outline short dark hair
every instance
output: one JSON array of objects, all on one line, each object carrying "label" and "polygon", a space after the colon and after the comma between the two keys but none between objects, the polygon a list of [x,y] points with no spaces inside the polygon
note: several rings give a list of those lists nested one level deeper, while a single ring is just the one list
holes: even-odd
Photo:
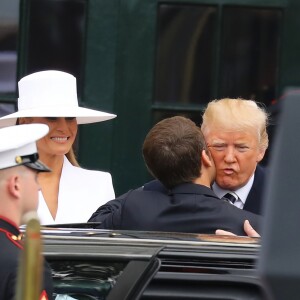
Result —
[{"label": "short dark hair", "polygon": [[201,155],[202,151],[207,149],[203,135],[200,128],[191,120],[180,116],[170,117],[159,122],[150,130],[145,139],[143,146],[143,154],[146,165],[150,173],[156,178],[161,181],[164,186],[169,189],[183,183],[191,182],[201,176]]}]

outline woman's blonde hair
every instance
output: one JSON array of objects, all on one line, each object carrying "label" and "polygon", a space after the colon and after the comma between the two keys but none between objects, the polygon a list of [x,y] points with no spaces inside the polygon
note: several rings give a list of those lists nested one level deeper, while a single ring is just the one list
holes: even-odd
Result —
[{"label": "woman's blonde hair", "polygon": [[69,161],[73,166],[80,167],[80,166],[76,158],[75,152],[73,148],[73,145],[67,154],[66,152],[66,157],[67,157]]}]

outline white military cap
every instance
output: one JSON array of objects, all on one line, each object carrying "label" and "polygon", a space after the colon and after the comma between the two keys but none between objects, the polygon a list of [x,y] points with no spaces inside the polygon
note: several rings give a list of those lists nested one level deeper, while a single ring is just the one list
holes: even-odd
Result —
[{"label": "white military cap", "polygon": [[20,125],[12,126],[0,129],[0,170],[21,165],[24,165],[35,170],[43,172],[50,171],[48,167],[38,160],[38,153],[36,143],[36,141],[43,137],[48,133],[49,129],[47,125],[43,124],[26,124]]}]

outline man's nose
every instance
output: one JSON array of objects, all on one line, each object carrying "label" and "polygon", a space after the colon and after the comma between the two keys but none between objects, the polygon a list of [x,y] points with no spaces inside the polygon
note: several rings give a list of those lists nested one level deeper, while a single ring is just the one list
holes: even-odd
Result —
[{"label": "man's nose", "polygon": [[225,155],[224,158],[225,162],[230,163],[235,162],[236,158],[235,155],[235,151],[234,147],[228,146],[225,151]]}]

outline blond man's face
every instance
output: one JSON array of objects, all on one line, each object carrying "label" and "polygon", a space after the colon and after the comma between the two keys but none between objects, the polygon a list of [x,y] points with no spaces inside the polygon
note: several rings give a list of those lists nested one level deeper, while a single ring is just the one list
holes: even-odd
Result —
[{"label": "blond man's face", "polygon": [[259,146],[257,133],[253,130],[237,131],[226,131],[218,129],[212,129],[204,134],[206,141],[216,166],[216,182],[221,188],[231,190],[236,190],[246,184],[255,171],[258,162],[262,160],[266,150],[261,150]]}]

